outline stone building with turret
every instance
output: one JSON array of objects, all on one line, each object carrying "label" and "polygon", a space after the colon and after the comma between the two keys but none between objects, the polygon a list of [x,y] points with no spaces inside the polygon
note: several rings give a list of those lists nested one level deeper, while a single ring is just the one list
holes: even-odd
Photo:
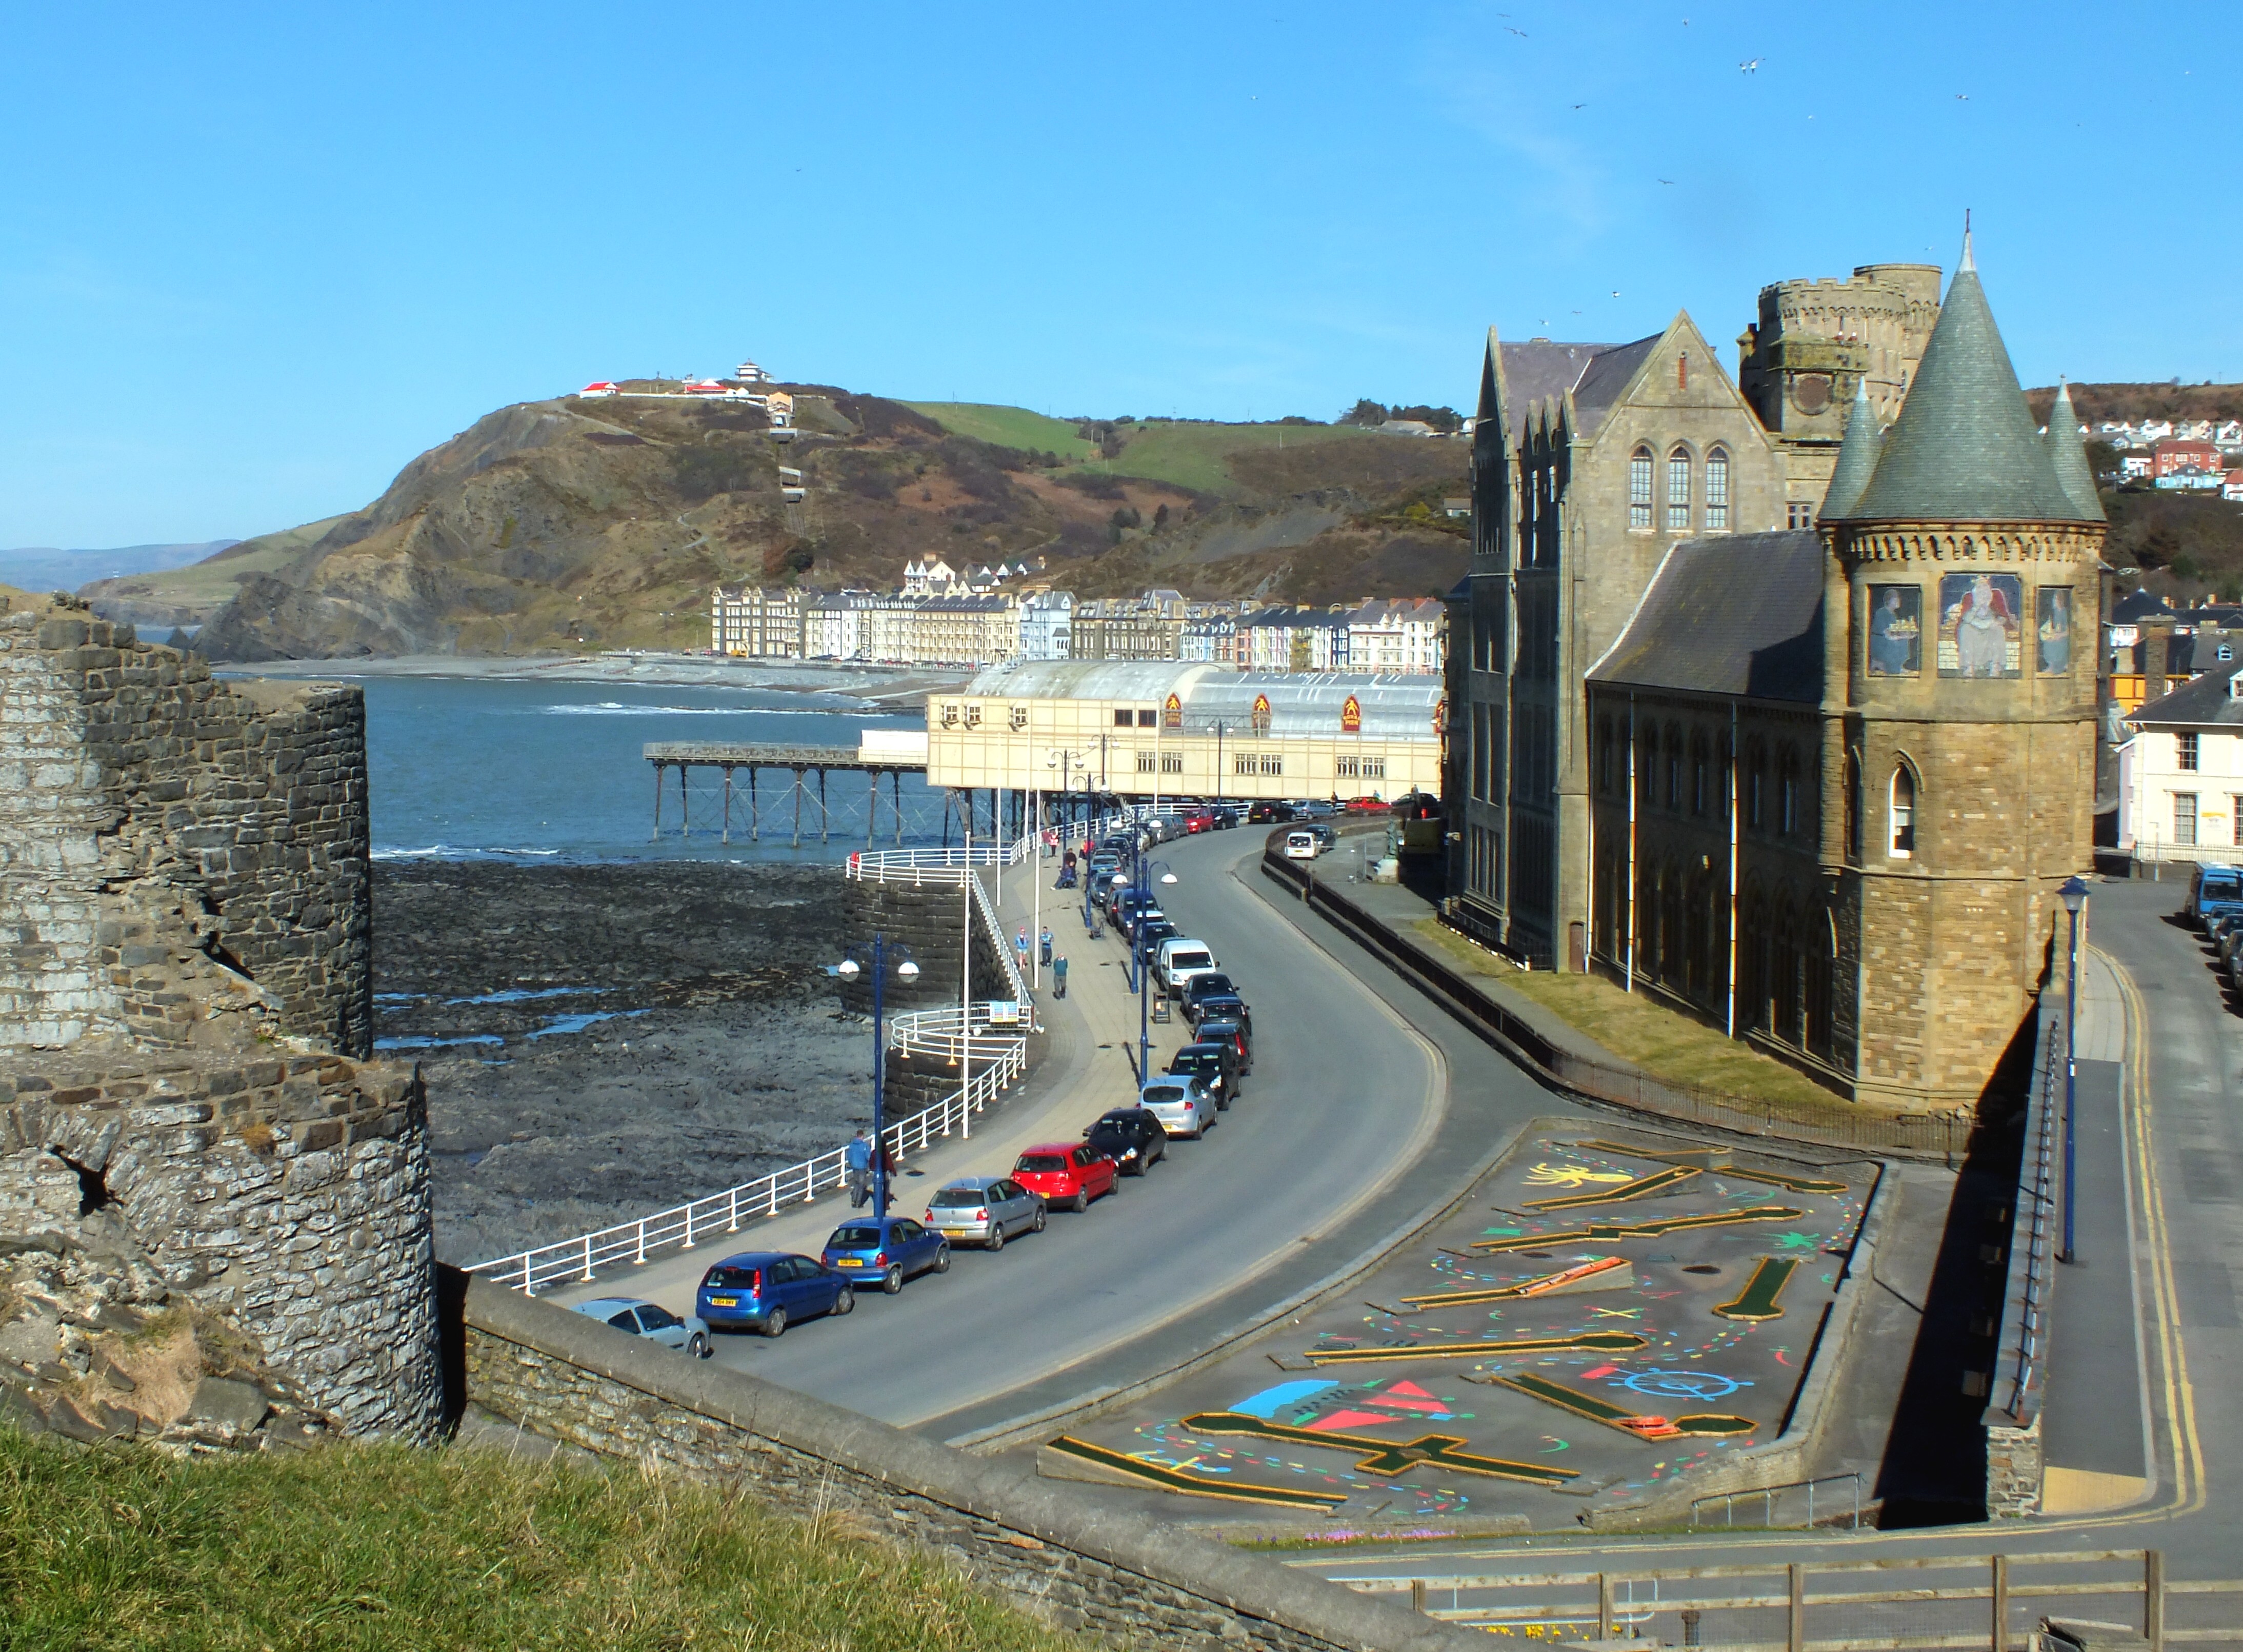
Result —
[{"label": "stone building with turret", "polygon": [[[1872,355],[1851,372],[1842,439],[1830,447],[1812,526],[1784,526],[1780,482],[1758,515],[1667,538],[1641,582],[1600,594],[1621,612],[1605,632],[1577,588],[1619,571],[1588,533],[1549,561],[1546,577],[1575,599],[1567,621],[1594,649],[1546,686],[1579,742],[1555,768],[1557,888],[1534,903],[1519,901],[1519,862],[1481,917],[1508,946],[1566,967],[1592,968],[1764,1047],[1850,1098],[1918,1110],[1975,1104],[2029,1011],[2045,970],[2058,883],[2091,862],[2102,516],[2071,417],[2036,431],[1966,245],[1963,259],[1886,431]],[[1452,675],[1452,828],[1465,834],[1449,908],[1464,913],[1485,708],[1468,671]],[[1541,547],[1508,535],[1476,551],[1463,602],[1507,594],[1524,650]],[[1531,445],[1512,460],[1489,439],[1475,456],[1491,524],[1517,510],[1496,480],[1538,473]],[[1753,420],[1776,457],[1788,439]],[[1480,556],[1507,562],[1507,578],[1482,571]]]}]

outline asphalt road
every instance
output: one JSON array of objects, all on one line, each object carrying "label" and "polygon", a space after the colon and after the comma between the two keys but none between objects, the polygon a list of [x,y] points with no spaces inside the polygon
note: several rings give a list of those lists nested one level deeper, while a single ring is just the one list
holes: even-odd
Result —
[{"label": "asphalt road", "polygon": [[[725,1364],[891,1422],[952,1439],[1104,1387],[1155,1375],[1266,1307],[1371,1252],[1394,1229],[1457,1192],[1525,1119],[1560,1109],[1551,1097],[1270,884],[1256,870],[1263,833],[1243,831],[1171,844],[1162,851],[1180,881],[1164,892],[1167,909],[1186,931],[1209,941],[1256,1009],[1256,1067],[1242,1098],[1203,1141],[1174,1141],[1168,1158],[1081,1216],[1054,1212],[1045,1232],[1016,1239],[999,1254],[960,1249],[947,1276],[920,1278],[895,1297],[861,1292],[852,1315],[793,1325],[781,1340],[724,1335],[715,1357]],[[634,1274],[555,1294],[560,1301],[612,1292],[637,1293],[688,1312],[692,1281],[720,1252],[706,1246]],[[945,1162],[943,1176],[1008,1171],[1013,1147],[994,1127],[988,1162]],[[1121,957],[1118,944],[1075,943],[1075,990],[1091,989],[1096,957]],[[745,1233],[737,1248],[815,1248],[816,1240]],[[936,1181],[905,1181],[893,1209],[908,1215]],[[1182,1024],[1156,1031],[1155,1051],[1177,1043]],[[1061,1109],[1070,1136],[1096,1114],[1088,1106],[1080,1118]],[[1123,1063],[1119,1047],[1089,1053],[1097,1062]],[[843,1212],[834,1205],[817,1219],[826,1227]]]}]

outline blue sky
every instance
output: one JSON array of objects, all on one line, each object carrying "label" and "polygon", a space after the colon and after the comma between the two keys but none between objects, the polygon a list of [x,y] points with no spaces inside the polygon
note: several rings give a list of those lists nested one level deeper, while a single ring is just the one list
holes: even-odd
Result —
[{"label": "blue sky", "polygon": [[1007,401],[1065,413],[1328,417],[1357,397],[1465,404],[1484,331],[1624,340],[1687,308],[1711,339],[1734,339],[1764,282],[1904,259],[1951,265],[1967,205],[1995,309],[2025,379],[2243,379],[2228,102],[2217,90],[2243,44],[2243,16],[2220,7],[2157,28],[2085,4],[1645,4],[1543,0],[1384,4],[901,5],[833,7],[522,5],[17,8],[0,62],[0,544],[84,547],[253,534],[365,504],[410,457],[496,406],[628,373],[723,371],[749,354],[785,376],[906,398]]}]

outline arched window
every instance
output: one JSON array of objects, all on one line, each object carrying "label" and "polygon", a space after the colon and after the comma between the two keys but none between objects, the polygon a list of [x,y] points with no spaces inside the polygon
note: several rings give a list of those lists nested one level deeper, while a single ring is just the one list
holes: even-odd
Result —
[{"label": "arched window", "polygon": [[1680,810],[1683,801],[1683,783],[1682,777],[1684,757],[1683,739],[1679,727],[1670,724],[1666,732],[1665,753],[1666,769],[1666,803],[1670,809]]},{"label": "arched window", "polygon": [[1748,748],[1744,788],[1744,810],[1748,827],[1755,830],[1761,829],[1765,823],[1765,783],[1766,764],[1765,752],[1755,742]]},{"label": "arched window", "polygon": [[1629,462],[1628,526],[1631,530],[1647,531],[1654,527],[1653,499],[1654,457],[1648,447],[1640,447],[1632,455]]},{"label": "arched window", "polygon": [[1797,755],[1787,748],[1780,761],[1779,822],[1777,829],[1781,836],[1794,836],[1800,829],[1800,778]]},{"label": "arched window", "polygon": [[1858,863],[1862,857],[1863,803],[1861,754],[1856,748],[1848,747],[1845,757],[1845,852],[1849,861]]},{"label": "arched window", "polygon": [[1610,718],[1600,719],[1598,729],[1597,769],[1597,788],[1600,794],[1609,795],[1613,788],[1613,735]]},{"label": "arched window", "polygon": [[1668,533],[1686,533],[1689,530],[1692,481],[1690,456],[1686,449],[1678,446],[1670,454],[1667,464],[1667,510],[1666,527]]},{"label": "arched window", "polygon": [[1888,854],[1890,858],[1911,859],[1915,845],[1915,820],[1917,790],[1916,777],[1905,758],[1896,765],[1889,787]]},{"label": "arched window", "polygon": [[1705,530],[1708,533],[1727,532],[1729,527],[1729,459],[1723,448],[1716,447],[1709,453],[1706,463],[1705,485]]}]

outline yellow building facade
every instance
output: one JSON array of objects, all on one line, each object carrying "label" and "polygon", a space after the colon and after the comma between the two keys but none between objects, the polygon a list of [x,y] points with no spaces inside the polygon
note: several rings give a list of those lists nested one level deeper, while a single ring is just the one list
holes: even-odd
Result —
[{"label": "yellow building facade", "polygon": [[1441,680],[1421,675],[1242,673],[1201,662],[1019,661],[983,670],[960,690],[930,695],[927,708],[929,783],[940,787],[1250,799],[1384,797],[1439,790],[1444,711]]}]

